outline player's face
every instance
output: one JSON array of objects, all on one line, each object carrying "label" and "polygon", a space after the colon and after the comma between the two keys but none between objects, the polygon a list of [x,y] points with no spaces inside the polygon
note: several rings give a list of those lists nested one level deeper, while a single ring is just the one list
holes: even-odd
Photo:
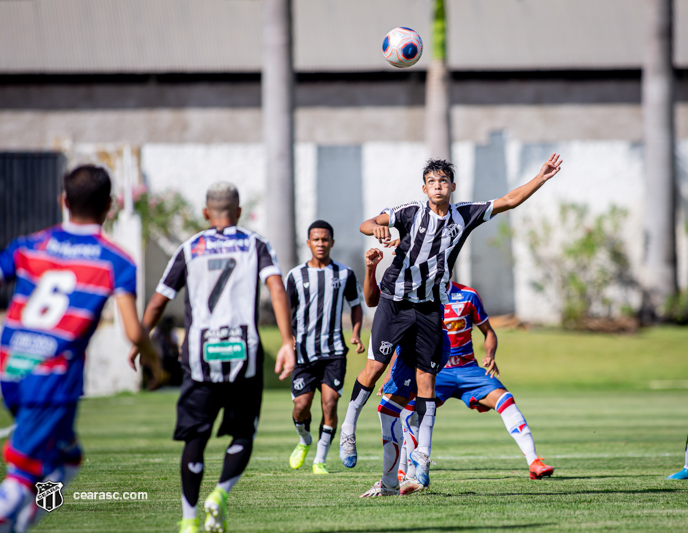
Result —
[{"label": "player's face", "polygon": [[430,201],[436,204],[446,203],[450,201],[451,195],[455,188],[455,184],[451,182],[449,177],[443,171],[435,171],[427,173],[424,177],[424,184],[422,188],[423,192],[427,194]]},{"label": "player's face", "polygon": [[313,257],[320,260],[328,258],[332,247],[335,241],[331,237],[329,230],[320,228],[315,228],[310,231],[309,239],[306,241],[312,253]]}]

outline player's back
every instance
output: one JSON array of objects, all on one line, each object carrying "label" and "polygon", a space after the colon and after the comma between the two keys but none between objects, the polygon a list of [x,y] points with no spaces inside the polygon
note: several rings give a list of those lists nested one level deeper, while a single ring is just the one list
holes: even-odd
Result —
[{"label": "player's back", "polygon": [[452,281],[447,292],[449,302],[444,309],[444,322],[451,344],[451,356],[445,368],[449,368],[471,364],[476,364],[472,344],[472,326],[483,324],[488,317],[477,291],[467,286]]},{"label": "player's back", "polygon": [[[45,402],[75,401],[82,393],[84,354],[89,341],[96,327],[106,301],[111,294],[121,291],[136,294],[136,266],[126,254],[102,235],[100,226],[64,223],[34,234],[16,239],[0,255],[0,275],[7,281],[15,278],[16,282],[0,339],[0,365],[2,382],[22,382],[22,389],[31,389],[30,400],[36,403]],[[46,380],[52,377],[52,385],[48,386]]]}]

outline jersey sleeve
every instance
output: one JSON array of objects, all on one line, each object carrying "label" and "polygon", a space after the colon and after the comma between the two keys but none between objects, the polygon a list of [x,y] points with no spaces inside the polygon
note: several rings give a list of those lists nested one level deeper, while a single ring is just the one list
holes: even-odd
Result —
[{"label": "jersey sleeve", "polygon": [[353,307],[357,305],[360,305],[363,298],[362,291],[361,287],[354,272],[350,269],[347,277],[347,281],[345,286],[344,295],[350,307],[354,308]]},{"label": "jersey sleeve", "polygon": [[14,279],[16,274],[16,267],[14,255],[19,245],[19,240],[17,239],[11,241],[7,248],[6,248],[0,252],[0,283],[8,282]]},{"label": "jersey sleeve", "polygon": [[487,313],[484,308],[482,301],[477,292],[471,299],[473,309],[471,318],[474,325],[479,325],[485,322],[489,317]]},{"label": "jersey sleeve", "polygon": [[125,294],[131,294],[136,296],[137,278],[137,269],[135,263],[128,259],[124,259],[115,267],[114,278],[114,292],[116,295]]},{"label": "jersey sleeve", "polygon": [[269,242],[258,239],[257,238],[256,243],[258,258],[258,272],[261,280],[264,284],[269,276],[276,275],[283,276],[275,253]]},{"label": "jersey sleeve", "polygon": [[393,208],[386,208],[380,213],[389,215],[389,228],[393,227],[401,232],[406,233],[410,231],[416,213],[420,207],[419,202],[412,202]]},{"label": "jersey sleeve", "polygon": [[291,310],[295,309],[298,305],[298,292],[296,287],[296,283],[293,272],[290,272],[287,277],[286,284],[286,290]]},{"label": "jersey sleeve", "polygon": [[494,200],[487,202],[468,202],[455,205],[465,222],[465,227],[470,230],[474,229],[483,223],[488,221],[492,218],[492,214],[494,206]]},{"label": "jersey sleeve", "polygon": [[179,291],[183,288],[186,282],[186,274],[187,270],[185,254],[183,245],[178,248],[174,256],[170,260],[162,277],[156,288],[156,292],[169,299],[174,299]]}]

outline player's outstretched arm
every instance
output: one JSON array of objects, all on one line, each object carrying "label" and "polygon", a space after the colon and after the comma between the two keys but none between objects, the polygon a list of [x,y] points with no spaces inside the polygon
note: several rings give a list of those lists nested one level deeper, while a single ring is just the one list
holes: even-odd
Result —
[{"label": "player's outstretched arm", "polygon": [[272,275],[267,278],[265,283],[271,294],[272,304],[278,326],[282,340],[282,344],[276,357],[275,373],[279,375],[279,379],[283,380],[290,376],[295,365],[295,355],[293,343],[293,335],[291,323],[291,312],[287,294],[281,276],[277,275]]},{"label": "player's outstretched arm", "polygon": [[377,266],[383,256],[383,251],[373,248],[366,251],[364,256],[366,265],[366,270],[364,280],[364,298],[368,307],[375,307],[379,304],[380,292],[379,287],[376,281],[375,275]]},{"label": "player's outstretched arm", "polygon": [[536,177],[524,185],[513,190],[501,198],[495,200],[492,213],[497,214],[517,207],[527,200],[531,196],[547,181],[557,174],[561,168],[562,161],[559,154],[553,153],[545,163]]},{"label": "player's outstretched arm", "polygon": [[482,363],[486,371],[486,375],[499,378],[500,375],[498,367],[495,360],[496,351],[498,342],[496,334],[488,319],[478,326],[478,327],[485,336],[484,346],[486,354]]},{"label": "player's outstretched arm", "polygon": [[[128,293],[117,295],[116,301],[122,320],[124,327],[126,336],[135,346],[134,350],[141,355],[141,363],[151,371],[153,378],[153,383],[160,383],[162,378],[162,368],[161,361],[150,340],[149,333],[144,328],[139,321],[136,309],[136,304],[135,295]],[[135,370],[135,365],[130,357],[130,363]]]},{"label": "player's outstretched arm", "polygon": [[359,229],[364,235],[373,236],[382,244],[387,247],[391,242],[391,235],[389,225],[389,214],[384,213],[365,221],[361,224]]},{"label": "player's outstretched arm", "polygon": [[362,307],[360,304],[352,307],[351,310],[351,318],[353,326],[353,332],[350,341],[352,344],[356,345],[356,353],[360,354],[361,353],[365,352],[365,348],[360,339],[360,332],[362,327],[363,315]]}]

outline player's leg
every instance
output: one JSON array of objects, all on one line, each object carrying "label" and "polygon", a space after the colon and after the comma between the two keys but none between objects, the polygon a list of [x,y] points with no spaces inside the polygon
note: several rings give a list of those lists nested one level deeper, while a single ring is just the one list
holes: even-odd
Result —
[{"label": "player's leg", "polygon": [[341,395],[346,374],[346,358],[338,358],[323,362],[324,368],[321,389],[321,396],[323,417],[321,422],[316,456],[313,463],[313,472],[317,474],[327,474],[326,461],[337,426],[337,413],[338,401]]},{"label": "player's leg", "polygon": [[685,459],[684,468],[680,471],[667,477],[667,479],[688,480],[688,439],[687,439],[685,451]]},{"label": "player's leg", "polygon": [[180,461],[182,517],[181,525],[181,533],[192,533],[198,530],[199,521],[196,515],[196,508],[199,498],[200,489],[204,472],[204,453],[207,442],[211,435],[213,424],[221,406],[212,394],[212,385],[193,381],[189,375],[185,372],[177,405],[177,419],[174,434],[174,440],[185,442]]},{"label": "player's leg", "polygon": [[294,404],[292,416],[296,431],[299,436],[299,442],[290,455],[289,462],[291,468],[296,469],[300,468],[304,464],[306,456],[312,443],[312,437],[310,433],[311,417],[311,408],[316,386],[320,380],[313,372],[317,365],[311,365],[305,366],[297,365],[292,374],[292,397]]},{"label": "player's leg", "polygon": [[[529,474],[531,479],[538,479],[551,476],[555,468],[545,464],[537,454],[532,433],[524,417],[518,407],[512,395],[500,383],[491,385],[499,387],[492,390],[478,402],[478,404],[498,412],[501,416],[507,430],[517,444],[524,455],[529,466]],[[497,380],[486,376],[481,368],[475,371],[483,374],[483,380]],[[478,392],[477,397],[483,395]]]},{"label": "player's leg", "polygon": [[373,391],[377,380],[381,377],[390,361],[394,350],[406,333],[414,324],[414,317],[412,310],[404,308],[398,303],[385,298],[381,298],[372,325],[368,357],[365,368],[360,373],[354,385],[351,398],[344,421],[341,428],[340,447],[339,454],[343,464],[351,469],[356,465],[357,457],[355,442],[355,430],[359,414]]}]

